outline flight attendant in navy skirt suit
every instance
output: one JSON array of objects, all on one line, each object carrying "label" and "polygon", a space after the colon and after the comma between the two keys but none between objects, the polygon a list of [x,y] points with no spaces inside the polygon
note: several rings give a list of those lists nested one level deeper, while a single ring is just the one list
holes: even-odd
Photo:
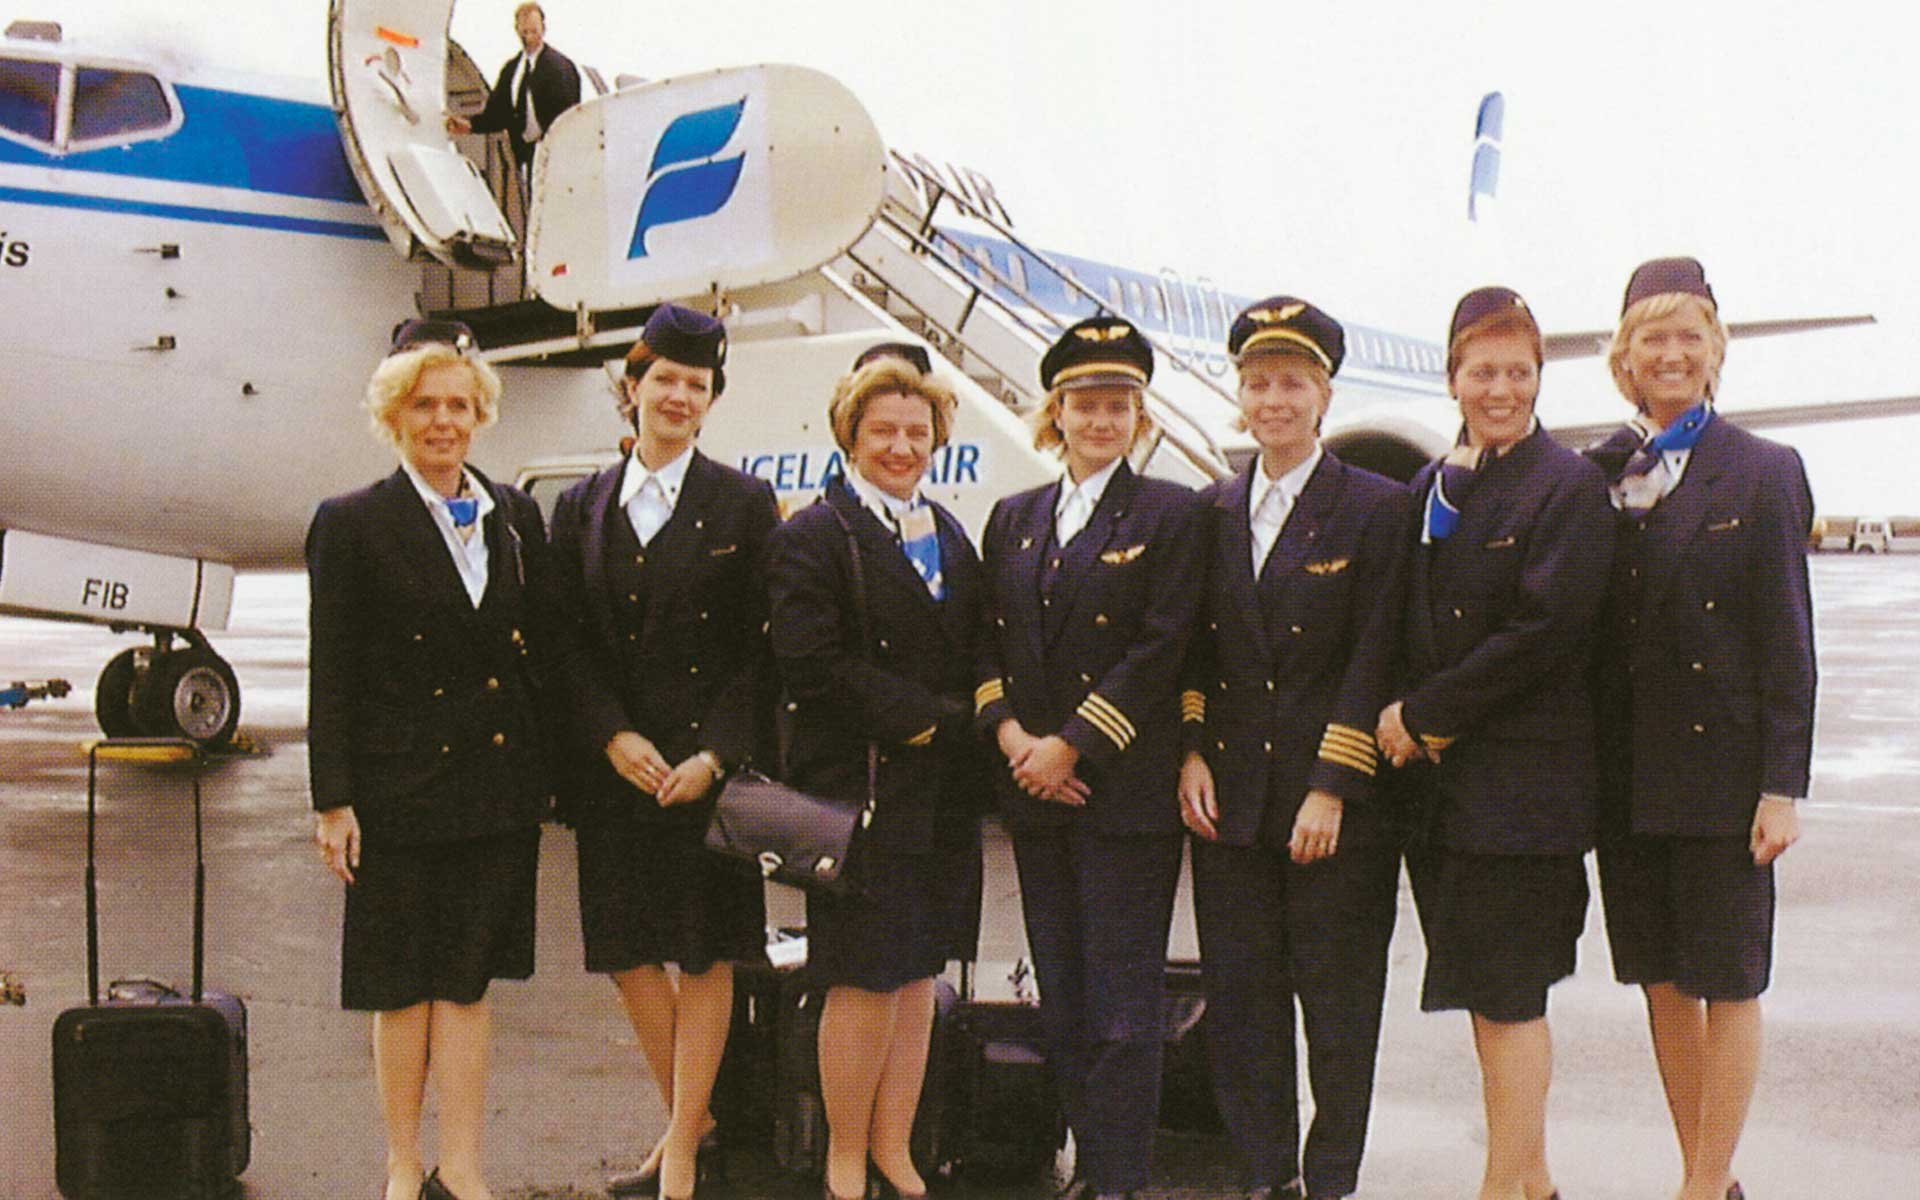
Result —
[{"label": "flight attendant in navy skirt suit", "polygon": [[1609,359],[1616,385],[1638,411],[1627,427],[1588,453],[1609,473],[1620,528],[1598,677],[1602,783],[1600,881],[1616,976],[1645,990],[1654,1050],[1684,1163],[1680,1200],[1739,1197],[1730,1166],[1754,1088],[1763,1031],[1759,997],[1769,983],[1775,899],[1772,862],[1800,836],[1795,802],[1808,788],[1816,677],[1806,551],[1814,505],[1797,452],[1743,431],[1713,412],[1728,335],[1699,262],[1678,257],[1645,262],[1629,280]]},{"label": "flight attendant in navy skirt suit", "polygon": [[[1232,323],[1227,348],[1237,366],[1242,419],[1262,450],[1248,471],[1203,490],[1209,548],[1200,625],[1187,661],[1181,705],[1184,755],[1180,791],[1183,819],[1193,835],[1194,899],[1207,1000],[1206,1042],[1222,1117],[1251,1174],[1249,1197],[1339,1198],[1355,1192],[1365,1143],[1400,865],[1399,824],[1373,793],[1380,761],[1372,730],[1393,681],[1410,505],[1403,485],[1346,464],[1320,444],[1318,433],[1344,353],[1342,326],[1309,303],[1281,295],[1252,305]],[[1294,997],[1303,1010],[1316,1114],[1302,1163],[1296,1086]]]},{"label": "flight attendant in navy skirt suit", "polygon": [[1423,1010],[1468,1010],[1481,1069],[1488,1139],[1479,1200],[1543,1200],[1556,1195],[1545,1153],[1545,1110],[1551,1071],[1551,1043],[1546,1017],[1548,987],[1572,973],[1589,897],[1583,858],[1595,835],[1594,720],[1587,678],[1614,534],[1604,479],[1589,461],[1552,441],[1534,417],[1543,347],[1538,327],[1520,296],[1502,287],[1470,292],[1456,307],[1449,333],[1449,385],[1465,420],[1460,445],[1411,481],[1420,516],[1409,571],[1401,696],[1383,710],[1375,732],[1381,749],[1407,776],[1394,782],[1411,795],[1416,816],[1407,857],[1427,947]]},{"label": "flight attendant in navy skirt suit", "polygon": [[720,780],[742,764],[766,760],[771,707],[762,557],[779,512],[770,485],[702,456],[695,442],[724,385],[725,330],[717,319],[675,305],[661,305],[627,357],[624,385],[637,438],[630,458],[569,489],[556,506],[552,534],[556,563],[566,589],[581,683],[572,699],[576,737],[572,804],[578,837],[581,910],[587,969],[612,976],[670,1117],[668,1129],[638,1170],[609,1180],[613,1195],[691,1195],[702,1138],[713,1127],[707,1104],[730,1024],[733,964],[765,954],[763,884],[753,868],[709,854],[701,844]]},{"label": "flight attendant in navy skirt suit", "polygon": [[[808,894],[809,970],[829,989],[819,1025],[819,1068],[830,1133],[824,1187],[830,1197],[864,1198],[870,1181],[886,1196],[922,1197],[926,1187],[908,1151],[928,1055],[934,1009],[933,979],[953,960],[972,959],[977,945],[981,891],[980,818],[988,799],[987,759],[971,730],[972,667],[985,592],[976,551],[955,517],[920,491],[933,452],[948,441],[957,402],[949,386],[928,371],[923,349],[884,345],[838,382],[827,416],[848,471],[830,481],[821,500],[790,517],[769,539],[767,566],[773,649],[793,714],[787,781],[810,793],[864,803],[868,794],[869,746],[876,748],[876,806],[871,824],[858,831],[846,870],[859,889],[850,895]],[[860,594],[849,539],[858,544]]]},{"label": "flight attendant in navy skirt suit", "polygon": [[[474,433],[497,419],[501,382],[474,353],[472,333],[456,321],[403,323],[364,400],[375,432],[397,450],[402,466],[380,483],[321,503],[306,538],[306,559],[311,585],[309,734],[311,789],[321,858],[346,885],[341,990],[343,1008],[373,1012],[373,1059],[387,1137],[385,1200],[489,1200],[482,1160],[490,1018],[486,995],[492,979],[526,979],[534,969],[535,888],[540,823],[553,795],[541,689],[551,686],[557,643],[548,633],[556,601],[539,510],[523,492],[490,481],[465,461]],[[439,1165],[424,1172],[419,1127],[430,1074],[439,1098]]]},{"label": "flight attendant in navy skirt suit", "polygon": [[1005,760],[997,787],[1014,845],[1026,929],[1040,984],[1042,1016],[1054,1073],[1076,1141],[1081,1188],[1096,1196],[1123,1196],[1146,1186],[1159,1102],[1165,955],[1182,845],[1177,795],[1179,740],[1177,682],[1197,606],[1204,554],[1198,497],[1175,483],[1135,476],[1125,458],[1149,428],[1142,395],[1154,365],[1151,348],[1128,321],[1102,315],[1071,326],[1041,359],[1041,384],[1047,391],[1035,445],[1062,450],[1066,472],[1060,482],[1007,497],[993,507],[982,542],[991,595],[975,702],[982,735],[993,738]]}]

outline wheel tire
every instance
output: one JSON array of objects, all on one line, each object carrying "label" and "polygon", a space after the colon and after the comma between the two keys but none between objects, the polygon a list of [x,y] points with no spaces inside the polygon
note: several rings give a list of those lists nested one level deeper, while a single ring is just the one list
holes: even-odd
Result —
[{"label": "wheel tire", "polygon": [[133,694],[138,677],[138,648],[129,648],[113,656],[103,668],[96,683],[95,706],[96,720],[103,734],[110,738],[140,736],[141,732],[135,713]]},{"label": "wheel tire", "polygon": [[239,683],[229,663],[207,648],[195,646],[166,653],[154,660],[134,701],[136,721],[148,736],[179,737],[192,740],[209,749],[226,745],[237,727],[240,709]]}]

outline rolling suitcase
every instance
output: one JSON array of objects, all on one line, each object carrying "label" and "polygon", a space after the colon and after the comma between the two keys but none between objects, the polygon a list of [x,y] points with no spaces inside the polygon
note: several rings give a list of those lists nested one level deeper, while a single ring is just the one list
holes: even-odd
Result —
[{"label": "rolling suitcase", "polygon": [[[68,1200],[208,1200],[233,1194],[250,1155],[246,1010],[239,998],[203,987],[205,873],[201,832],[200,753],[194,743],[169,739],[108,739],[89,748],[86,889],[88,1005],[65,1010],[54,1022],[52,1044],[57,1187]],[[101,1003],[95,854],[96,788],[100,752],[159,751],[166,747],[191,760],[195,843],[191,990],[187,994],[148,980],[114,981]]]},{"label": "rolling suitcase", "polygon": [[1064,1144],[1066,1127],[1048,1060],[1032,971],[1024,960],[1011,964],[995,964],[977,973],[973,964],[962,964],[958,991],[938,980],[933,1050],[914,1132],[915,1158],[924,1173],[943,1170],[1007,1180],[1033,1177],[1050,1165]]}]

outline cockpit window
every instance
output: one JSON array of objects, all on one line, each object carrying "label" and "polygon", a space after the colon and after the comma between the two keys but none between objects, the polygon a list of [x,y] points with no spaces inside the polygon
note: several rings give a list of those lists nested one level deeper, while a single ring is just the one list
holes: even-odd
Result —
[{"label": "cockpit window", "polygon": [[59,87],[59,67],[57,63],[0,58],[0,128],[42,143],[53,143],[55,130],[55,116]]},{"label": "cockpit window", "polygon": [[85,142],[163,128],[170,122],[171,112],[165,92],[155,77],[142,73],[81,66],[76,73],[70,140],[74,142]]}]

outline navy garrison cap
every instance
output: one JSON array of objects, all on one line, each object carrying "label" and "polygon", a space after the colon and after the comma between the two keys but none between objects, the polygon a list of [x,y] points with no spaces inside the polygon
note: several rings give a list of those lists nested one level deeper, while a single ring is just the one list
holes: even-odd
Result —
[{"label": "navy garrison cap", "polygon": [[926,347],[917,344],[904,342],[882,342],[867,348],[854,360],[851,371],[856,372],[873,361],[883,358],[897,358],[913,366],[923,375],[930,374],[932,370],[930,357]]},{"label": "navy garrison cap", "polygon": [[1317,362],[1331,375],[1336,374],[1345,357],[1344,331],[1339,322],[1308,302],[1289,296],[1275,296],[1255,303],[1241,312],[1229,328],[1227,347],[1230,356],[1238,362],[1253,352],[1284,352],[1305,356]]},{"label": "navy garrison cap", "polygon": [[1085,319],[1069,327],[1047,351],[1040,362],[1040,384],[1044,390],[1118,384],[1144,388],[1151,378],[1154,367],[1153,349],[1132,323],[1116,316],[1102,315]]},{"label": "navy garrison cap", "polygon": [[1621,310],[1623,314],[1636,303],[1652,296],[1670,293],[1690,294],[1703,298],[1717,309],[1717,302],[1705,276],[1702,264],[1690,256],[1648,260],[1635,269],[1627,285]]},{"label": "navy garrison cap", "polygon": [[712,369],[714,373],[712,392],[717,398],[724,389],[723,369],[727,351],[726,331],[721,321],[709,315],[672,304],[662,304],[655,309],[644,327],[641,340],[659,356],[686,366]]},{"label": "navy garrison cap", "polygon": [[477,348],[471,327],[457,320],[432,318],[413,318],[397,323],[392,332],[389,354],[397,354],[425,344],[445,344],[463,352]]},{"label": "navy garrison cap", "polygon": [[1463,331],[1486,318],[1505,312],[1511,312],[1525,319],[1538,333],[1538,325],[1525,301],[1517,292],[1503,286],[1488,286],[1473,290],[1460,299],[1453,313],[1448,332],[1448,345],[1450,349]]}]

